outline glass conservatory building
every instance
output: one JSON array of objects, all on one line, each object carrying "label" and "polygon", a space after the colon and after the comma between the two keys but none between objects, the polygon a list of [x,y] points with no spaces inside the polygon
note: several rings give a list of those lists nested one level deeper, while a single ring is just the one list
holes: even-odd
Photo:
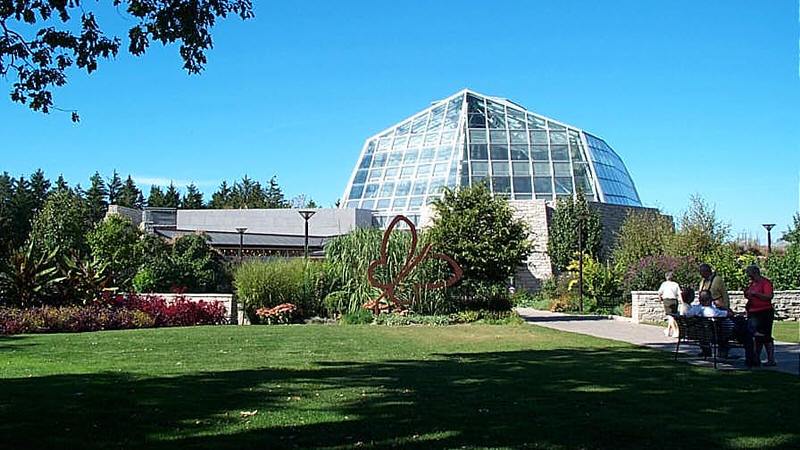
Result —
[{"label": "glass conservatory building", "polygon": [[620,157],[604,140],[583,130],[531,112],[507,99],[486,96],[469,90],[464,90],[445,99],[434,102],[430,107],[367,139],[343,196],[343,207],[373,210],[377,221],[383,225],[388,217],[403,214],[416,221],[425,205],[440,197],[443,187],[465,186],[485,182],[494,194],[513,200],[554,200],[562,196],[572,196],[581,188],[589,201],[629,206],[641,206],[641,202],[631,177]]}]

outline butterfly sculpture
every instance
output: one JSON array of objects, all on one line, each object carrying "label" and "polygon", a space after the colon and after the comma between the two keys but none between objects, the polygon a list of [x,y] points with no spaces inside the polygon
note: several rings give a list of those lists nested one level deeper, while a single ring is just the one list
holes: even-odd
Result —
[{"label": "butterfly sculpture", "polygon": [[[413,222],[403,215],[398,215],[392,221],[385,231],[382,240],[379,259],[372,261],[368,267],[367,274],[370,285],[382,291],[378,298],[371,300],[363,306],[367,309],[371,309],[376,315],[382,311],[405,310],[407,305],[396,296],[399,287],[418,265],[427,260],[434,259],[445,261],[453,272],[448,279],[425,283],[415,283],[414,288],[417,292],[422,289],[433,290],[452,286],[462,278],[463,270],[454,259],[447,255],[440,253],[431,253],[431,244],[426,244],[417,254],[416,250],[418,239],[417,232]],[[386,282],[380,282],[375,277],[375,272],[378,267],[385,266],[388,260],[388,248],[390,237],[395,228],[401,221],[408,226],[411,236],[411,244],[405,262],[393,279]]]}]

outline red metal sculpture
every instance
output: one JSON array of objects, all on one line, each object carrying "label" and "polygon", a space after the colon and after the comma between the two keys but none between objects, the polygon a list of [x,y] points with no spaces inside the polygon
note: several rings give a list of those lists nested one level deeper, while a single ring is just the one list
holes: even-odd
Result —
[{"label": "red metal sculpture", "polygon": [[[371,309],[376,315],[383,311],[390,312],[394,310],[405,310],[407,305],[396,297],[397,289],[415,268],[424,261],[431,258],[446,261],[452,270],[452,274],[448,279],[427,283],[415,283],[414,288],[418,291],[422,289],[438,289],[452,286],[462,278],[463,270],[454,259],[447,255],[440,253],[431,253],[431,244],[425,245],[419,253],[415,254],[418,240],[416,229],[412,221],[402,215],[398,215],[392,221],[384,233],[380,251],[380,258],[371,262],[367,271],[368,279],[371,285],[383,291],[379,297],[366,303],[363,308]],[[387,283],[382,283],[375,279],[375,268],[386,265],[388,260],[388,245],[391,234],[399,222],[404,222],[408,227],[411,234],[411,245],[405,263],[395,277]]]}]

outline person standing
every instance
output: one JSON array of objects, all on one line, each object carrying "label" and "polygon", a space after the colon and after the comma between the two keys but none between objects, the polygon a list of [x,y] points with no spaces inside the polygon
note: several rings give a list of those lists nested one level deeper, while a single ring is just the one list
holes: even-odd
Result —
[{"label": "person standing", "polygon": [[772,336],[772,327],[775,313],[772,301],[774,295],[772,282],[761,275],[759,267],[755,265],[749,265],[745,271],[751,281],[744,294],[747,301],[745,307],[751,327],[754,331],[755,349],[756,358],[760,360],[762,348],[766,348],[767,358],[766,366],[775,366],[774,347],[774,340]]},{"label": "person standing", "polygon": [[660,286],[658,290],[658,297],[662,302],[668,322],[667,328],[664,332],[666,336],[678,336],[677,324],[673,321],[675,320],[669,315],[678,313],[678,304],[681,303],[682,298],[680,285],[672,280],[673,272],[665,272],[665,280]]},{"label": "person standing", "polygon": [[717,308],[728,309],[730,304],[726,285],[723,277],[712,271],[711,266],[705,263],[703,263],[698,266],[698,270],[702,278],[697,292],[707,290],[711,292],[713,303]]}]

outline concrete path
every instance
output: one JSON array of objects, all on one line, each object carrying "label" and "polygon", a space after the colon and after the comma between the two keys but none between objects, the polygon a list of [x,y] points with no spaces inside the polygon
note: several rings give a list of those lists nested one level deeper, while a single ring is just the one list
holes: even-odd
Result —
[{"label": "concrete path", "polygon": [[[529,323],[539,326],[624,342],[664,351],[675,352],[676,338],[666,337],[663,333],[664,328],[652,325],[638,324],[620,318],[612,319],[605,316],[581,316],[555,313],[527,308],[516,308],[517,312]],[[776,359],[778,366],[774,368],[763,368],[757,370],[775,370],[800,376],[800,345],[780,342],[776,342]],[[679,359],[698,365],[714,367],[711,360],[705,361],[701,358],[693,357],[699,350],[696,345],[688,345],[681,349],[682,355]],[[738,359],[728,360],[723,363],[718,362],[718,367],[725,369],[744,369],[744,357],[742,349],[731,349],[731,355],[739,355]]]}]

